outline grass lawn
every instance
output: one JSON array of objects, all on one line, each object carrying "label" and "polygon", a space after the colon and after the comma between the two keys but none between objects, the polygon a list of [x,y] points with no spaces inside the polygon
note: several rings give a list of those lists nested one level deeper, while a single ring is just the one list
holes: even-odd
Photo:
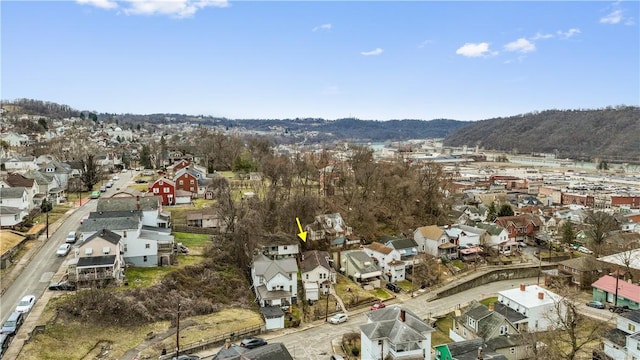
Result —
[{"label": "grass lawn", "polygon": [[[153,333],[154,337],[148,347],[142,350],[142,358],[156,358],[161,352],[163,347],[173,351],[175,347],[175,334],[166,333],[170,328],[170,322],[164,321],[137,327],[99,327],[91,323],[64,323],[60,320],[55,319],[55,304],[59,301],[64,301],[66,296],[75,296],[72,294],[64,294],[57,298],[52,298],[39,320],[39,324],[46,324],[45,332],[34,336],[29,342],[25,344],[20,354],[20,359],[31,360],[48,359],[52,360],[83,359],[97,359],[103,345],[109,346],[109,354],[108,359],[117,359],[122,358],[125,352],[145,342],[147,335]],[[252,310],[232,308],[223,310],[213,314],[191,317],[181,317],[180,340],[181,347],[214,337],[257,325],[263,324],[260,314]]]},{"label": "grass lawn", "polygon": [[441,318],[436,321],[436,330],[432,334],[432,346],[443,344],[447,343],[452,342],[448,335],[452,327],[452,320],[453,318],[451,314],[450,314],[445,317]]},{"label": "grass lawn", "polygon": [[381,300],[386,300],[394,297],[393,296],[393,295],[381,288],[377,288],[379,289],[370,290],[369,293],[374,297]]},{"label": "grass lawn", "polygon": [[[355,303],[369,302],[373,302],[375,298],[369,291],[365,290],[356,283],[352,281],[345,276],[341,274],[337,274],[337,283],[334,287],[336,292],[342,299],[346,307],[349,307],[355,305]],[[347,291],[348,288],[351,291]]]},{"label": "grass lawn", "polygon": [[203,234],[199,234],[183,233],[177,232],[173,233],[174,237],[176,243],[181,243],[189,248],[191,252],[199,254],[203,253],[207,246],[212,243],[211,235]]},{"label": "grass lawn", "polygon": [[494,303],[498,301],[498,297],[492,297],[481,300],[480,303],[488,307],[489,305]]}]

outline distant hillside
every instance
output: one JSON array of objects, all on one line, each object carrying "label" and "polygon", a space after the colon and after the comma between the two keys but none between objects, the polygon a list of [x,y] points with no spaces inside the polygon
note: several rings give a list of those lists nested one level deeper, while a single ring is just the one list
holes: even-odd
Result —
[{"label": "distant hillside", "polygon": [[509,117],[484,120],[470,123],[466,126],[459,128],[446,137],[444,142],[445,146],[474,146],[478,144],[486,149],[525,154],[532,153],[556,153],[558,157],[585,160],[591,160],[598,158],[611,162],[627,162],[640,163],[640,107],[619,107],[596,110],[552,110]]}]

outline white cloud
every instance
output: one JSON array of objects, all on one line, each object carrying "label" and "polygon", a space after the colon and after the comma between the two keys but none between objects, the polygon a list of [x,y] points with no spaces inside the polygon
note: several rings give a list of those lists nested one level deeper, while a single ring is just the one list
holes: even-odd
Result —
[{"label": "white cloud", "polygon": [[375,48],[377,49],[371,51],[361,52],[360,54],[364,56],[375,56],[379,55],[383,53],[383,49],[379,48]]},{"label": "white cloud", "polygon": [[108,0],[75,0],[80,4],[87,5],[91,5],[97,7],[105,9],[114,9],[118,7],[118,5],[116,2]]},{"label": "white cloud", "polygon": [[531,38],[532,41],[548,39],[552,38],[555,36],[552,34],[547,34],[538,32],[532,37]]},{"label": "white cloud", "polygon": [[[191,17],[199,10],[208,7],[226,7],[229,5],[227,0],[125,0],[120,2],[124,13],[128,15],[167,15],[180,18]],[[114,1],[108,0],[76,0],[78,3],[91,5],[107,9],[117,8],[118,4]]]},{"label": "white cloud", "polygon": [[564,31],[558,30],[557,33],[560,38],[567,39],[573,37],[573,36],[578,34],[581,33],[580,29],[574,28],[568,29],[570,30]]},{"label": "white cloud", "polygon": [[461,47],[456,50],[456,54],[458,54],[467,57],[481,57],[486,56],[490,54],[489,43],[484,42],[475,44],[473,43],[466,43]]},{"label": "white cloud", "polygon": [[327,30],[331,30],[332,26],[332,24],[331,23],[328,23],[324,24],[317,26],[312,29],[312,31]]},{"label": "white cloud", "polygon": [[417,46],[420,48],[424,48],[427,45],[433,43],[433,42],[434,41],[426,39],[428,40],[425,40]]},{"label": "white cloud", "polygon": [[505,50],[513,52],[517,52],[524,53],[532,52],[536,50],[535,44],[524,38],[521,38],[509,43],[504,46]]},{"label": "white cloud", "polygon": [[622,11],[620,10],[615,10],[600,19],[600,23],[609,24],[617,24],[621,22],[623,17],[622,16]]}]

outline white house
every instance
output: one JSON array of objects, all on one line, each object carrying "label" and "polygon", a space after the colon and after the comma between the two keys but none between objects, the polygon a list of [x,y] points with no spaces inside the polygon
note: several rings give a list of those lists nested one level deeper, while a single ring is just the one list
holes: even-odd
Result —
[{"label": "white house", "polygon": [[31,156],[26,156],[22,157],[15,157],[7,159],[4,164],[6,171],[11,172],[13,171],[22,172],[30,170],[36,170],[38,167],[35,160],[35,157]]},{"label": "white house", "polygon": [[476,246],[481,244],[480,239],[480,231],[473,231],[472,228],[468,228],[468,230],[464,230],[460,227],[454,226],[450,226],[443,229],[449,238],[454,240],[459,246]]},{"label": "white house", "polygon": [[[22,219],[28,215],[30,207],[29,196],[26,188],[22,187],[2,187],[0,190],[0,206],[7,208],[3,212],[7,218],[8,222],[12,217],[15,221],[17,214],[18,223],[22,221]],[[5,222],[2,222],[1,226],[5,226]],[[9,226],[9,221],[6,225]]]},{"label": "white house", "polygon": [[536,285],[520,285],[520,288],[498,291],[498,303],[506,308],[508,308],[522,315],[522,318],[514,323],[520,331],[527,331],[531,332],[552,330],[557,327],[558,319],[566,317],[566,306],[564,305],[562,297],[548,290]]},{"label": "white house", "polygon": [[636,359],[640,359],[640,310],[633,310],[635,311],[624,312],[618,315],[616,321],[616,328],[608,332],[603,338],[604,352],[609,358],[616,359],[627,359],[631,360]]},{"label": "white house", "polygon": [[251,269],[252,283],[252,287],[255,289],[256,297],[261,307],[272,306],[288,307],[297,301],[297,277],[298,267],[295,258],[291,257],[279,259],[271,259],[260,253],[254,257],[254,261]]},{"label": "white house", "polygon": [[458,245],[452,242],[452,241],[444,230],[436,225],[432,225],[430,226],[424,226],[419,228],[414,231],[414,240],[418,245],[418,250],[435,257],[440,257],[445,256],[452,259],[458,258]]},{"label": "white house", "polygon": [[271,244],[263,248],[264,254],[271,258],[276,259],[295,257],[299,254],[299,248],[298,244],[287,243],[285,244]]},{"label": "white house", "polygon": [[5,227],[12,227],[19,224],[24,216],[22,211],[16,207],[4,206],[0,206],[0,228]]},{"label": "white house", "polygon": [[385,277],[387,281],[392,282],[400,281],[405,279],[405,262],[401,260],[401,254],[396,250],[383,244],[376,242],[374,242],[366,246],[362,249],[376,262],[382,271],[383,276]]},{"label": "white house", "polygon": [[360,326],[361,334],[361,359],[367,359],[431,359],[431,335],[434,329],[427,324],[417,315],[399,306],[390,306],[388,307],[365,313],[367,323]]},{"label": "white house", "polygon": [[166,228],[170,227],[170,214],[166,214],[162,212],[162,198],[158,196],[133,196],[123,193],[121,193],[109,198],[100,198],[97,203],[96,212],[123,211],[140,211],[142,218],[142,225],[145,226]]},{"label": "white house", "polygon": [[28,145],[30,141],[28,136],[24,134],[19,134],[15,133],[11,132],[13,133],[8,133],[0,135],[0,139],[4,141],[9,144],[9,146],[13,147],[17,147],[24,146]]},{"label": "white house", "polygon": [[326,251],[311,250],[303,253],[301,257],[301,275],[305,293],[305,299],[308,300],[315,301],[319,300],[319,294],[321,293],[325,295],[330,291],[330,285],[336,283],[336,271],[331,267],[329,255]]},{"label": "white house", "polygon": [[113,232],[106,229],[101,229],[89,237],[76,249],[74,262],[70,262],[69,271],[71,280],[75,280],[79,287],[90,287],[94,286],[101,287],[112,282],[119,284],[124,277],[124,262],[122,254],[122,249],[121,236]]},{"label": "white house", "polygon": [[497,247],[501,244],[509,240],[509,235],[507,231],[504,227],[494,224],[476,223],[475,227],[486,231],[484,240],[481,240],[482,245],[488,247]]},{"label": "white house", "polygon": [[125,262],[134,266],[141,267],[150,267],[161,266],[170,264],[173,251],[174,237],[169,233],[171,229],[147,226],[143,226],[141,211],[113,211],[91,212],[89,218],[82,223],[79,230],[84,241],[98,231],[102,229],[108,229],[122,237],[121,241],[123,246],[124,258]]}]

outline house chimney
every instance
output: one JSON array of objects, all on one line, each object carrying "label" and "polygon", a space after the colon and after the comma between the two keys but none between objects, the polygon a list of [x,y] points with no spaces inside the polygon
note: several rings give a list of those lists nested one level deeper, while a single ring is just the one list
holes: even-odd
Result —
[{"label": "house chimney", "polygon": [[228,349],[231,347],[231,343],[230,339],[226,339],[225,342],[225,348]]},{"label": "house chimney", "polygon": [[495,309],[495,303],[490,303],[488,307],[489,311],[494,311]]},{"label": "house chimney", "polygon": [[542,292],[538,292],[538,299],[543,300],[544,298],[544,293]]},{"label": "house chimney", "polygon": [[400,318],[402,322],[405,322],[406,317],[406,313],[404,309],[401,309],[400,312]]},{"label": "house chimney", "polygon": [[526,285],[524,284],[520,284],[520,291],[526,291]]}]

